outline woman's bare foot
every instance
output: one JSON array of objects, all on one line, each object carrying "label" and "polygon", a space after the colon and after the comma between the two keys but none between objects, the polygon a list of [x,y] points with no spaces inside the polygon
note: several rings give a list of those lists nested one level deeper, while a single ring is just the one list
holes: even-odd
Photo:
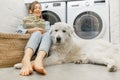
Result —
[{"label": "woman's bare foot", "polygon": [[43,60],[46,54],[46,52],[44,51],[39,51],[37,54],[36,58],[35,58],[33,66],[34,70],[44,75],[46,75],[47,74],[45,69],[44,68],[43,63],[42,59]]},{"label": "woman's bare foot", "polygon": [[26,60],[23,60],[22,63],[23,67],[22,65],[22,69],[21,69],[19,74],[23,76],[27,76],[30,75],[33,71],[32,65],[30,61]]},{"label": "woman's bare foot", "polygon": [[40,73],[41,74],[46,75],[47,73],[43,66],[43,65],[42,61],[35,59],[33,66],[34,70]]}]

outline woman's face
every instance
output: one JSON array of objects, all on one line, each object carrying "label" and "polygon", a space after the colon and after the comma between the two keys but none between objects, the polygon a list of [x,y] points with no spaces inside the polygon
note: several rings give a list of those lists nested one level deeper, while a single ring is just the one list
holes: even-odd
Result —
[{"label": "woman's face", "polygon": [[32,13],[33,14],[37,15],[36,16],[36,17],[40,17],[41,15],[41,5],[40,4],[36,4],[34,7],[34,9]]}]

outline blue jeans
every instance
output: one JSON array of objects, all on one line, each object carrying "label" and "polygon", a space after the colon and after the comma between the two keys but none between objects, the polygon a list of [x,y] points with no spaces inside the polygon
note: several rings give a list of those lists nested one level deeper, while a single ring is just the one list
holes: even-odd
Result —
[{"label": "blue jeans", "polygon": [[32,33],[30,39],[29,39],[25,48],[31,48],[35,54],[36,50],[39,51],[45,51],[48,56],[48,52],[51,45],[51,40],[50,33],[49,29],[50,31],[50,26],[48,25],[46,25],[46,33],[42,34],[38,31]]}]

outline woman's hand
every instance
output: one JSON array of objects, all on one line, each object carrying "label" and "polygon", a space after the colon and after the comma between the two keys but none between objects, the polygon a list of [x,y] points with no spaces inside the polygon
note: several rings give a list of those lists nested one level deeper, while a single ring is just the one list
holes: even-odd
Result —
[{"label": "woman's hand", "polygon": [[39,28],[38,29],[42,34],[46,32],[45,29]]},{"label": "woman's hand", "polygon": [[36,31],[40,31],[42,34],[46,32],[45,29],[44,29],[37,27],[33,27],[35,28],[27,29],[27,33],[31,34],[32,33]]}]

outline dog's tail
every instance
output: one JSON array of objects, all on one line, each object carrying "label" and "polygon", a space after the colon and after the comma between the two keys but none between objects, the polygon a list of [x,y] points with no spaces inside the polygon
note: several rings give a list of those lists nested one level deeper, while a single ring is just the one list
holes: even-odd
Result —
[{"label": "dog's tail", "polygon": [[114,46],[115,51],[113,57],[116,62],[116,65],[120,71],[120,46]]}]

